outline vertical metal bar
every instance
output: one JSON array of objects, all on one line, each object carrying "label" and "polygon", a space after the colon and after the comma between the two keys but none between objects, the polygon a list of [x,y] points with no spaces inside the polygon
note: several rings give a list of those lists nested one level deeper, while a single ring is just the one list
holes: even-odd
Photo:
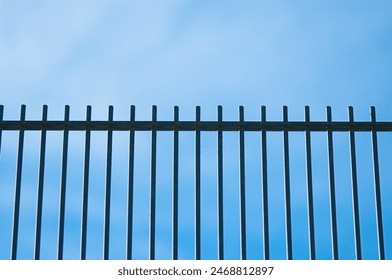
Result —
[{"label": "vertical metal bar", "polygon": [[[177,261],[178,257],[178,171],[179,163],[178,165],[179,157],[179,133],[177,127],[175,127],[173,137],[173,209],[172,240],[173,245],[172,248],[172,259]],[[178,106],[174,106],[174,121],[176,124],[179,120],[179,110]]]},{"label": "vertical metal bar", "polygon": [[[64,237],[64,230],[65,212],[66,190],[67,171],[68,151],[69,128],[65,127],[63,135],[63,143],[62,166],[61,176],[60,189],[60,198],[59,217],[58,240],[58,246],[57,259],[62,261],[63,257]],[[65,109],[64,118],[65,122],[69,122],[70,107],[66,104]]]},{"label": "vertical metal bar", "polygon": [[[269,221],[268,214],[269,216],[268,209],[268,183],[267,160],[267,136],[266,131],[264,128],[261,132],[262,160],[262,192],[263,214],[262,218],[263,230],[263,239],[264,257],[265,261],[270,259],[269,236]],[[262,105],[261,110],[261,120],[264,124],[266,121],[266,107]]]},{"label": "vertical metal bar", "polygon": [[[378,241],[379,259],[384,261],[385,257],[384,245],[383,226],[382,210],[381,203],[381,192],[380,181],[379,166],[378,151],[378,147],[377,132],[373,128],[372,133],[372,143],[373,159],[374,181],[375,201],[376,207],[377,229],[378,237]],[[371,105],[371,119],[372,123],[376,123],[376,114],[375,107]]]},{"label": "vertical metal bar", "polygon": [[[287,127],[287,123],[283,133],[284,147],[284,175],[285,197],[285,204],[286,226],[286,241],[287,259],[290,260],[293,258],[292,249],[292,228],[291,217],[290,184],[290,180],[289,157],[289,139]],[[283,122],[286,123],[288,122],[288,110],[287,106],[283,106]]]},{"label": "vertical metal bar", "polygon": [[[18,236],[19,223],[20,201],[21,186],[22,174],[23,156],[24,136],[24,130],[23,128],[19,130],[19,138],[18,149],[16,178],[15,191],[14,205],[13,226],[12,238],[11,257],[12,260],[16,260],[17,256]],[[23,122],[25,121],[26,110],[26,106],[22,104],[20,115],[20,121]]]},{"label": "vertical metal bar", "polygon": [[[312,172],[311,149],[311,134],[309,129],[305,130],[306,146],[306,163],[307,185],[308,211],[308,216],[309,236],[309,240],[310,260],[316,260],[315,241],[314,213],[313,190]],[[308,123],[310,122],[310,111],[309,106],[305,106],[305,122]]]},{"label": "vertical metal bar", "polygon": [[[3,121],[3,117],[4,107],[3,105],[0,105],[0,121]],[[1,156],[1,151],[2,135],[2,131],[0,128],[0,154]]]},{"label": "vertical metal bar", "polygon": [[240,179],[240,223],[241,231],[240,229],[241,243],[241,259],[246,261],[247,256],[246,249],[246,203],[245,180],[245,143],[244,130],[241,125],[244,121],[244,110],[243,106],[239,106],[239,120],[240,124],[239,139],[239,155],[240,175],[239,173]]},{"label": "vertical metal bar", "polygon": [[[40,160],[39,167],[39,173],[37,193],[37,205],[36,220],[35,243],[35,250],[34,256],[35,260],[39,260],[40,258],[41,231],[42,221],[42,209],[43,197],[44,179],[45,161],[46,139],[46,131],[44,128],[41,132]],[[47,105],[43,105],[42,120],[45,124],[47,120],[47,113],[48,109]]]},{"label": "vertical metal bar", "polygon": [[[334,158],[333,143],[333,137],[332,130],[329,126],[327,133],[328,151],[328,164],[329,178],[330,200],[331,221],[332,245],[333,260],[338,260],[339,258],[338,242],[337,225],[337,214],[336,205],[335,182]],[[330,123],[332,122],[332,118],[331,107],[328,106],[326,110],[327,118],[327,122]]]},{"label": "vertical metal bar", "polygon": [[[350,143],[351,165],[352,188],[353,202],[354,228],[355,242],[356,259],[362,259],[360,229],[359,210],[358,185],[357,178],[356,155],[355,140],[355,134],[354,129],[350,129]],[[354,121],[353,107],[351,105],[349,108],[349,122],[353,123]]]},{"label": "vertical metal bar", "polygon": [[[105,205],[104,228],[104,260],[109,260],[109,254],[110,232],[110,212],[111,206],[110,208],[111,200],[111,180],[112,158],[112,148],[113,130],[110,128],[108,128],[107,141],[107,152],[106,173],[106,177],[105,200]],[[113,121],[113,106],[109,106],[108,119],[109,123]]]},{"label": "vertical metal bar", "polygon": [[[88,126],[85,133],[85,143],[84,166],[83,184],[82,199],[82,211],[81,234],[81,257],[80,255],[81,260],[86,260],[87,233],[87,229],[88,207],[88,202],[89,180],[89,176],[90,154],[91,130]],[[86,117],[86,122],[91,122],[91,114],[92,110],[91,106],[87,106]]]},{"label": "vertical metal bar", "polygon": [[[156,153],[157,135],[157,131],[155,127],[151,130],[151,169],[150,202],[150,225],[149,256],[150,260],[155,260],[155,231],[156,209]],[[152,121],[154,124],[157,120],[157,107],[154,105],[152,108]]]},{"label": "vertical metal bar", "polygon": [[[135,140],[135,132],[134,128],[131,128],[129,138],[129,160],[128,183],[128,199],[127,204],[128,208],[127,214],[128,212],[127,221],[127,260],[132,260],[133,230],[133,213],[134,179],[134,162]],[[131,123],[135,123],[135,107],[133,104],[130,108],[130,119]]]},{"label": "vertical metal bar", "polygon": [[[195,246],[195,259],[200,261],[201,257],[201,134],[200,129],[196,128],[195,155]],[[196,106],[196,122],[199,123],[201,119],[201,110],[200,106]]]},{"label": "vertical metal bar", "polygon": [[[218,210],[218,259],[223,261],[224,257],[224,239],[223,214],[223,133],[221,128],[219,125],[218,134],[218,152],[218,183],[218,204],[217,202]],[[221,124],[222,120],[222,106],[218,106],[218,124]]]}]

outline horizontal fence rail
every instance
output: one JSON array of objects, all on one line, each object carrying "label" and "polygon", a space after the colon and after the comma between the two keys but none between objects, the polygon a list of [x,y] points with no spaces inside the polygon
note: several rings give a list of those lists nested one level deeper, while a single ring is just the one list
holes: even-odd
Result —
[{"label": "horizontal fence rail", "polygon": [[154,130],[163,131],[172,131],[176,130],[183,131],[194,131],[198,130],[203,131],[238,131],[242,130],[247,131],[304,131],[308,130],[313,131],[326,131],[330,130],[337,131],[348,131],[352,130],[360,132],[363,131],[392,131],[392,122],[386,122],[322,122],[318,121],[308,122],[289,121],[285,122],[274,121],[264,122],[246,121],[242,122],[232,121],[177,121],[112,121],[110,122],[104,121],[8,121],[2,121],[0,128],[2,130],[49,130],[60,131],[68,129],[75,131],[83,131],[87,130],[94,131],[106,131],[110,130],[123,131],[135,130],[136,131],[150,131]]},{"label": "horizontal fence rail", "polygon": [[[370,107],[370,121],[354,121],[354,108],[348,107],[348,121],[332,121],[331,107],[326,108],[326,121],[311,121],[310,108],[305,106],[304,121],[289,121],[288,108],[283,106],[282,121],[267,121],[266,107],[261,106],[260,121],[245,121],[243,106],[239,106],[238,121],[224,121],[222,107],[218,106],[216,121],[201,121],[201,107],[196,107],[194,121],[180,121],[178,106],[174,108],[173,121],[159,121],[157,115],[157,107],[153,105],[151,121],[136,121],[135,106],[131,106],[128,120],[114,121],[114,108],[110,105],[106,121],[92,121],[92,106],[87,107],[85,120],[70,120],[70,107],[66,105],[63,121],[48,120],[48,107],[43,105],[42,120],[26,120],[26,106],[22,105],[19,120],[3,120],[4,107],[0,105],[0,204],[0,258],[29,259],[53,258],[58,259],[116,258],[133,259],[189,258],[244,259],[392,259],[392,235],[391,208],[387,202],[392,194],[388,157],[392,155],[391,149],[379,151],[379,132],[392,132],[392,122],[377,122],[375,107]],[[30,163],[30,149],[38,148],[37,164]],[[358,157],[362,149],[369,150],[371,163]],[[39,141],[34,148],[29,139],[34,131],[39,132]],[[358,139],[360,131],[369,136],[368,146]],[[54,149],[61,153],[61,159],[57,164],[51,157]],[[81,170],[79,185],[72,176],[76,169]],[[229,140],[238,147],[228,143],[228,133],[234,133],[238,140]],[[10,183],[11,166],[15,163],[14,182]],[[101,139],[97,147],[97,133],[104,132],[106,139]],[[325,143],[321,145],[318,140],[314,140],[322,131]],[[348,173],[336,168],[346,161]],[[75,147],[74,137],[76,133],[83,137]],[[301,142],[304,155],[300,155],[296,142]],[[96,166],[102,161],[105,168],[96,172]],[[58,173],[60,177],[47,183],[50,176]],[[336,139],[338,133],[343,133],[347,140]],[[35,166],[38,170],[37,175],[27,166]],[[168,180],[161,181],[165,174],[172,174]],[[57,210],[50,210],[47,205],[57,205]],[[211,140],[206,133],[213,133],[215,140]],[[117,167],[126,173],[118,176]],[[250,137],[258,132],[258,141]],[[191,133],[188,143],[182,139]],[[10,152],[16,142],[16,154]],[[35,201],[27,195],[35,192]],[[97,246],[102,253],[92,253]],[[51,141],[53,134],[62,136]],[[19,133],[16,139],[11,137],[14,132]],[[302,139],[294,138],[301,131]],[[81,153],[79,162],[73,159]],[[169,131],[171,136],[161,140]],[[118,183],[120,176],[127,179]],[[101,191],[101,200],[96,198]],[[35,218],[27,220],[33,213]],[[184,144],[193,147],[185,149]]]}]

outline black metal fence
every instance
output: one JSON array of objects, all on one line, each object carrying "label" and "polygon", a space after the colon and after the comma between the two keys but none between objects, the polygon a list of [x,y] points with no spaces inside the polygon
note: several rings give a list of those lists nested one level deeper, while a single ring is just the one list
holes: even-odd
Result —
[{"label": "black metal fence", "polygon": [[[217,109],[217,121],[201,121],[201,108],[196,106],[195,121],[180,121],[179,108],[175,106],[173,121],[161,121],[157,120],[157,108],[153,105],[151,121],[135,121],[135,106],[130,106],[130,120],[118,121],[113,120],[113,106],[109,107],[108,121],[95,121],[91,120],[91,106],[87,107],[86,120],[70,121],[70,108],[66,105],[64,120],[58,121],[48,120],[48,108],[44,105],[41,121],[26,120],[26,107],[22,105],[19,120],[3,120],[3,106],[0,107],[0,167],[4,170],[12,163],[1,159],[8,147],[1,144],[6,133],[18,131],[15,179],[13,187],[12,206],[12,222],[1,224],[3,233],[2,237],[10,240],[0,250],[9,251],[11,259],[17,259],[22,248],[19,230],[21,223],[21,193],[24,187],[25,133],[29,131],[39,131],[40,141],[36,195],[37,201],[27,210],[34,213],[34,259],[41,259],[42,233],[43,205],[45,201],[45,179],[48,175],[47,156],[47,132],[60,130],[62,139],[58,210],[56,248],[56,259],[64,259],[65,226],[67,195],[69,172],[72,167],[68,161],[70,132],[79,131],[83,134],[83,173],[81,185],[80,228],[80,242],[78,247],[80,259],[86,259],[88,238],[89,196],[92,192],[91,169],[92,132],[103,131],[106,136],[104,198],[103,208],[104,214],[102,240],[103,259],[110,259],[111,223],[115,214],[111,209],[116,202],[112,197],[113,187],[113,133],[120,131],[127,132],[127,177],[125,217],[126,221],[124,250],[126,259],[132,259],[135,245],[135,219],[142,213],[134,211],[134,203],[139,199],[135,194],[135,169],[138,163],[135,159],[135,134],[144,131],[149,133],[149,196],[148,217],[149,221],[148,244],[148,259],[156,259],[157,211],[156,207],[159,196],[157,192],[157,161],[158,133],[165,131],[171,132],[171,162],[166,171],[171,173],[170,199],[165,207],[170,210],[171,216],[168,222],[171,228],[171,259],[179,259],[179,193],[183,187],[179,181],[183,167],[180,163],[180,134],[187,131],[193,134],[193,151],[187,151],[193,162],[193,234],[192,251],[195,259],[202,259],[203,220],[202,215],[202,144],[204,132],[215,132],[216,164],[216,240],[217,259],[225,259],[225,250],[230,244],[225,243],[224,213],[231,205],[225,204],[224,161],[224,133],[231,132],[238,134],[238,151],[229,151],[238,155],[238,203],[239,259],[247,259],[252,246],[247,243],[250,223],[248,219],[251,212],[256,211],[247,207],[247,196],[248,188],[246,172],[253,167],[246,164],[246,148],[260,159],[259,183],[255,185],[260,191],[258,204],[261,245],[258,249],[262,259],[272,259],[271,224],[274,218],[271,206],[276,203],[269,194],[273,187],[269,164],[272,159],[268,158],[268,148],[276,143],[267,142],[270,133],[281,132],[283,148],[282,172],[285,258],[295,259],[293,252],[293,220],[295,216],[292,212],[294,200],[292,174],[298,164],[289,157],[293,147],[289,142],[291,133],[303,132],[305,148],[304,164],[306,191],[306,215],[307,243],[300,245],[307,249],[309,259],[317,259],[315,204],[314,198],[315,186],[319,179],[315,177],[312,169],[319,160],[313,155],[312,136],[317,132],[324,132],[326,143],[325,147],[327,163],[328,206],[330,230],[328,234],[330,242],[322,245],[331,249],[331,259],[340,259],[342,250],[339,244],[336,174],[335,163],[345,156],[335,153],[334,135],[341,132],[348,136],[348,151],[350,166],[350,185],[351,193],[346,203],[351,205],[353,211],[344,215],[352,215],[354,259],[363,259],[362,248],[365,241],[361,235],[363,219],[375,219],[377,259],[387,259],[386,252],[392,243],[385,234],[385,222],[391,228],[383,214],[388,198],[383,199],[382,192],[390,192],[391,185],[381,185],[378,136],[380,132],[392,132],[392,122],[380,122],[376,120],[375,108],[371,107],[371,121],[359,122],[354,120],[353,108],[349,107],[348,121],[332,121],[331,107],[326,108],[326,121],[311,121],[309,107],[305,108],[304,121],[289,121],[287,107],[283,107],[283,121],[266,121],[266,107],[261,107],[260,121],[245,121],[243,107],[239,107],[238,121],[224,121],[221,106]],[[374,198],[374,215],[364,217],[361,213],[357,164],[356,134],[364,131],[371,139],[370,147],[373,160],[371,167],[373,184],[371,194]],[[246,134],[255,131],[259,136],[259,146],[246,147]],[[1,180],[0,192],[5,197],[4,171]],[[7,225],[12,225],[12,230],[6,229]],[[390,166],[383,166],[387,173]]]}]

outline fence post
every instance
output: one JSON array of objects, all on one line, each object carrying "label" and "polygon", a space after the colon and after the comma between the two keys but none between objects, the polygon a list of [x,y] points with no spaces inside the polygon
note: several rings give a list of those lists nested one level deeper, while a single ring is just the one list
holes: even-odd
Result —
[{"label": "fence post", "polygon": [[[379,260],[385,260],[384,240],[383,227],[383,223],[381,201],[381,190],[380,181],[378,151],[378,146],[377,133],[373,128],[372,133],[372,148],[373,160],[374,182],[375,201],[376,209],[377,231],[378,244]],[[376,123],[376,113],[375,108],[373,105],[371,108],[371,121],[373,124]]]},{"label": "fence post", "polygon": [[[37,201],[36,223],[35,240],[35,245],[34,256],[35,260],[41,259],[40,258],[41,232],[42,220],[42,211],[43,195],[44,181],[45,161],[46,139],[46,130],[43,129],[41,132],[40,158],[39,163],[39,176],[38,180]],[[44,104],[42,114],[42,121],[45,122],[47,121],[47,115],[48,107]]]},{"label": "fence post", "polygon": [[337,226],[336,202],[335,183],[334,157],[333,142],[333,136],[332,129],[330,126],[332,119],[331,107],[328,106],[326,109],[327,120],[328,126],[327,134],[328,156],[329,185],[330,197],[331,226],[332,252],[334,261],[339,259],[338,237]]},{"label": "fence post", "polygon": [[[195,133],[195,192],[195,259],[197,260],[201,259],[201,137],[200,130],[197,125]],[[198,126],[201,119],[201,110],[200,106],[196,106],[196,121]]]},{"label": "fence post", "polygon": [[[354,224],[355,249],[356,259],[360,260],[362,259],[361,240],[360,231],[359,208],[358,187],[357,176],[356,157],[355,134],[354,130],[351,128],[349,133],[350,141],[350,145],[351,167],[352,191],[353,206]],[[349,105],[348,111],[349,109],[349,122],[354,124],[354,118],[353,107]]]},{"label": "fence post", "polygon": [[290,260],[293,258],[292,249],[292,234],[291,215],[291,211],[290,178],[290,171],[289,148],[289,143],[288,126],[287,121],[288,123],[288,110],[287,106],[283,106],[283,120],[285,127],[283,131],[284,159],[284,174],[285,196],[286,232],[286,241],[287,259]]},{"label": "fence post", "polygon": [[179,120],[179,110],[178,106],[174,106],[174,121],[175,125],[173,135],[173,204],[172,208],[173,213],[172,236],[172,259],[177,261],[178,257],[178,176],[179,162],[178,164],[179,156],[179,133],[176,125]]},{"label": "fence post", "polygon": [[[15,187],[14,208],[13,225],[11,255],[11,260],[16,260],[17,256],[18,239],[19,227],[19,220],[20,204],[21,184],[22,176],[23,158],[24,136],[24,129],[20,129],[19,134],[18,150],[17,161],[16,182]],[[20,121],[22,124],[25,120],[26,110],[26,106],[22,104],[20,115]]]},{"label": "fence post", "polygon": [[[86,127],[85,138],[85,143],[84,166],[83,182],[82,199],[82,211],[81,234],[81,257],[80,255],[81,260],[86,260],[87,233],[87,229],[88,207],[88,201],[89,181],[89,177],[90,155],[91,131],[88,126]],[[87,106],[86,116],[86,120],[89,124],[91,122],[92,108],[91,106]]]},{"label": "fence post", "polygon": [[[63,139],[63,148],[61,173],[60,194],[60,201],[59,218],[58,241],[58,252],[57,259],[62,261],[63,257],[64,237],[64,227],[65,213],[66,191],[67,175],[68,153],[68,145],[69,133],[69,129],[67,126],[64,128]],[[67,105],[65,106],[64,121],[67,123],[69,120],[70,111],[70,107]]]},{"label": "fence post", "polygon": [[218,257],[219,261],[224,259],[224,241],[223,214],[224,216],[223,209],[223,134],[221,126],[222,122],[222,106],[218,106],[218,133],[217,137],[218,147],[217,146],[218,152],[218,159],[217,157],[218,163],[218,202]]},{"label": "fence post", "polygon": [[[309,235],[310,259],[312,260],[316,259],[315,242],[314,216],[313,204],[313,190],[312,169],[312,165],[311,142],[311,136],[310,131],[308,128],[305,132],[306,150],[306,163],[307,185],[308,211],[308,217]],[[309,106],[305,106],[305,122],[310,123],[310,111]]]},{"label": "fence post", "polygon": [[135,145],[135,130],[133,126],[135,119],[135,107],[133,104],[130,108],[130,119],[131,125],[129,137],[129,152],[128,175],[128,188],[127,211],[127,250],[126,248],[127,261],[132,259],[133,235],[133,215],[134,209],[133,211],[134,193],[134,167]]},{"label": "fence post", "polygon": [[[268,209],[268,181],[267,158],[267,134],[265,128],[261,132],[262,166],[262,202],[263,206],[262,217],[263,232],[264,260],[270,260],[269,235],[269,219],[268,214],[269,216]],[[264,123],[266,122],[266,107],[262,105],[261,110],[261,122]]]},{"label": "fence post", "polygon": [[[104,260],[108,260],[109,258],[110,231],[111,195],[111,185],[112,163],[112,152],[113,132],[112,128],[108,127],[107,138],[107,146],[106,169],[106,175],[105,198],[105,205],[104,228]],[[108,124],[113,121],[113,106],[109,106],[108,119]]]},{"label": "fence post", "polygon": [[157,107],[154,105],[152,108],[152,119],[153,127],[151,133],[151,176],[150,181],[151,179],[150,186],[150,240],[149,247],[150,245],[149,259],[154,261],[155,257],[155,231],[156,209],[156,158],[157,136],[157,131],[155,126],[157,119]]},{"label": "fence post", "polygon": [[246,238],[246,201],[245,178],[245,141],[243,124],[244,122],[244,110],[243,106],[239,106],[239,123],[240,127],[239,134],[239,157],[240,175],[239,173],[240,181],[240,232],[241,242],[240,246],[241,250],[241,259],[245,261],[247,257]]}]

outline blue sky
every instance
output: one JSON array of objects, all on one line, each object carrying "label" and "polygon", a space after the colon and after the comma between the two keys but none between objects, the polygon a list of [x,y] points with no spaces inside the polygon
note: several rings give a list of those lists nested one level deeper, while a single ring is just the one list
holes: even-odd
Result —
[{"label": "blue sky", "polygon": [[[291,119],[303,120],[303,106],[311,105],[312,119],[325,120],[325,106],[332,106],[334,119],[347,120],[347,105],[354,105],[356,119],[369,120],[369,106],[376,105],[379,120],[391,120],[390,105],[392,98],[392,51],[392,1],[232,1],[187,1],[183,0],[149,1],[96,1],[92,0],[72,1],[14,1],[0,0],[0,103],[5,105],[4,119],[18,119],[20,104],[27,104],[27,119],[39,119],[43,104],[49,105],[49,118],[62,119],[65,104],[71,105],[71,119],[84,119],[86,105],[93,105],[93,119],[106,119],[108,105],[115,105],[115,119],[124,120],[129,116],[129,104],[137,105],[137,119],[150,119],[151,105],[158,105],[158,119],[171,119],[173,105],[180,105],[180,119],[193,120],[196,105],[202,106],[202,119],[216,119],[216,105],[224,105],[224,119],[237,119],[238,105],[245,105],[245,119],[258,121],[260,105],[267,105],[267,119],[281,120],[281,106],[288,105]],[[4,132],[0,173],[4,176],[13,172],[16,134],[6,136]],[[52,168],[59,167],[61,135],[54,135],[48,147],[53,149]],[[83,135],[76,135],[73,153],[70,158],[82,167]],[[325,137],[320,135],[320,176],[325,176]],[[140,180],[148,185],[148,159],[140,167]],[[212,152],[205,151],[205,166],[216,166],[212,147]],[[97,148],[97,170],[104,170],[104,153]],[[183,136],[191,143],[183,143],[183,154],[192,149],[193,138],[188,134]],[[228,136],[227,151],[236,146],[238,136]],[[192,158],[184,157],[183,162],[192,178]],[[205,185],[214,184],[214,171],[205,174]],[[36,174],[37,152],[31,155],[32,174]],[[281,154],[270,172],[280,174]],[[58,183],[58,176],[47,170],[48,182]],[[39,144],[39,135],[33,133],[27,145]],[[258,164],[259,156],[249,151],[248,161]],[[26,176],[34,194],[36,175]],[[343,158],[338,162],[349,172],[348,158]],[[162,247],[169,234],[162,224]],[[104,145],[105,135],[97,133],[96,142]],[[140,134],[139,142],[149,142],[149,134]],[[75,182],[80,182],[82,168],[76,169]],[[228,173],[237,173],[237,167],[228,163]],[[118,137],[118,147],[127,147],[126,140]],[[205,143],[214,143],[214,135],[207,134]],[[163,172],[161,180],[170,184],[170,176]],[[282,258],[284,249],[277,249],[276,258]],[[12,188],[4,187],[3,191],[12,197]],[[140,145],[140,154],[148,153],[148,144],[144,149]],[[182,256],[188,258],[193,254],[185,249]],[[192,181],[184,176],[184,185],[192,185]],[[299,147],[303,148],[302,135],[298,137]],[[171,157],[162,152],[162,162]],[[189,244],[188,235],[184,233],[184,244]],[[260,179],[256,176],[247,178],[249,182]],[[258,135],[247,141],[257,143]],[[342,185],[350,181],[342,175]],[[232,176],[225,181],[235,181],[239,178]],[[370,174],[363,180],[372,183]],[[329,226],[320,225],[320,233]],[[280,182],[280,175],[270,176]],[[280,144],[281,138],[278,134],[275,141]],[[304,177],[298,176],[298,182],[304,182]],[[389,177],[383,177],[384,182],[391,182]],[[300,237],[305,235],[299,230],[296,234]],[[342,136],[340,142],[346,143],[347,139]],[[171,139],[169,133],[161,139]],[[305,253],[299,253],[301,258],[307,257]],[[4,148],[10,143],[9,153]],[[146,237],[142,230],[140,240]],[[1,258],[7,258],[7,254],[1,253]],[[298,152],[299,161],[304,153]],[[11,176],[8,184],[14,184]],[[212,251],[208,257],[215,257]],[[369,142],[365,135],[364,143]],[[280,224],[276,225],[278,233]]]}]

